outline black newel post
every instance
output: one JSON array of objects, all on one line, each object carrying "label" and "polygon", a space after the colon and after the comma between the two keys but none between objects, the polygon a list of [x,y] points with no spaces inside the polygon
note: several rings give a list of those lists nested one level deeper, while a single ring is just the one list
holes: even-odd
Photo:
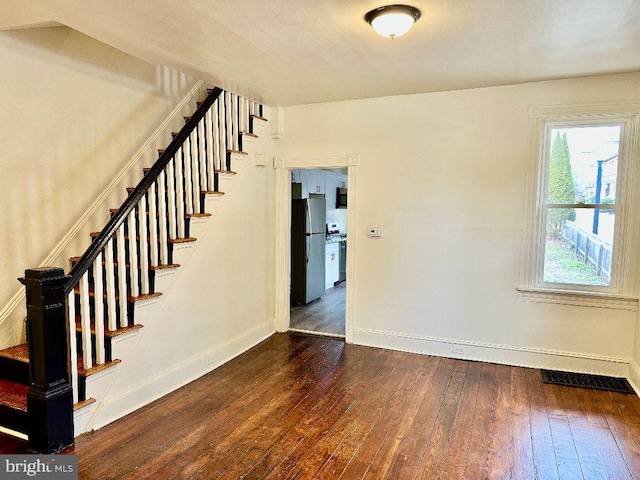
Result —
[{"label": "black newel post", "polygon": [[27,397],[29,449],[42,453],[52,453],[72,444],[74,440],[73,413],[73,396],[69,368],[69,341],[66,315],[64,287],[69,278],[61,268],[47,267],[25,270],[25,277],[18,280],[26,286],[27,320],[27,336],[29,343],[30,377],[30,387]]}]

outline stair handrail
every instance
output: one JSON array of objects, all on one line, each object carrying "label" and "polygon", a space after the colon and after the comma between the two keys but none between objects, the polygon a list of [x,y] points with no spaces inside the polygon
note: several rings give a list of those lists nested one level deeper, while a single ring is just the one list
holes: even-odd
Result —
[{"label": "stair handrail", "polygon": [[94,261],[103,250],[117,230],[165,168],[206,114],[209,109],[224,91],[216,86],[199,106],[151,168],[125,200],[98,235],[92,242],[80,259],[73,267],[69,273],[69,279],[65,286],[64,291],[65,296],[69,295],[84,274],[92,265]]}]

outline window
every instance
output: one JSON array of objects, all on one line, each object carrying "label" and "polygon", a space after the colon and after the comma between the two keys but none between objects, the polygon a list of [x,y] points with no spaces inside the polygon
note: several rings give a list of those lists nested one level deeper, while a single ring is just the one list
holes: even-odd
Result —
[{"label": "window", "polygon": [[631,309],[637,308],[634,268],[630,266],[638,260],[630,247],[636,235],[631,218],[633,213],[629,201],[634,183],[633,178],[637,132],[637,111],[617,113],[606,112],[606,107],[598,106],[600,112],[574,113],[568,108],[533,108],[531,148],[534,156],[535,174],[532,167],[531,220],[526,260],[519,290],[522,296],[543,301]]}]

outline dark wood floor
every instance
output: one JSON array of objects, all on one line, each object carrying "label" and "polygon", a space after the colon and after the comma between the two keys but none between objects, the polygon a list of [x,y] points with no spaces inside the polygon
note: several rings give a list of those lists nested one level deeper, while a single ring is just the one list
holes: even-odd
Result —
[{"label": "dark wood floor", "polygon": [[345,336],[345,312],[346,282],[343,282],[338,285],[325,291],[325,296],[306,305],[291,308],[290,328],[325,334]]},{"label": "dark wood floor", "polygon": [[[538,370],[418,355],[345,344],[336,340],[291,334],[276,334],[255,348],[195,382],[94,433],[82,436],[68,452],[79,455],[80,479],[139,478],[166,479],[193,478],[258,479],[287,478],[348,479],[371,478],[410,479],[627,479],[640,477],[640,399],[633,395],[542,384]],[[0,454],[24,451],[24,442],[0,441]]]}]

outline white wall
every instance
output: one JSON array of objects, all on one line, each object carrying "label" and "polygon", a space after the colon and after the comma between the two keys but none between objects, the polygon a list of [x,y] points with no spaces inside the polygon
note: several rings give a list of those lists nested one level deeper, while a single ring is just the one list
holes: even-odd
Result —
[{"label": "white wall", "polygon": [[[23,331],[20,319],[25,313],[22,303],[12,309],[7,306],[21,287],[16,278],[23,275],[26,268],[41,266],[42,262],[178,103],[195,84],[194,80],[165,67],[150,65],[66,27],[0,32],[1,106],[0,145],[2,172],[0,176],[0,230],[3,234],[0,262],[0,348],[20,342]],[[109,200],[95,220],[91,221],[71,245],[54,260],[54,265],[68,268],[67,257],[82,254],[89,242],[88,232],[101,228],[110,207],[117,207],[126,195],[123,184]],[[149,166],[157,156],[155,148],[166,146],[171,139],[168,133],[161,143],[151,148],[143,163]],[[137,167],[131,176],[132,185],[142,174]]]},{"label": "white wall", "polygon": [[[285,134],[278,153],[286,158],[331,157],[355,153],[359,155],[357,207],[355,246],[355,278],[348,279],[355,294],[354,341],[358,343],[515,364],[620,374],[626,375],[633,348],[636,312],[520,301],[517,294],[523,251],[529,106],[640,99],[640,73],[480,89],[290,107],[284,108]],[[368,240],[364,233],[368,224],[382,225],[386,232],[383,240]]]}]

